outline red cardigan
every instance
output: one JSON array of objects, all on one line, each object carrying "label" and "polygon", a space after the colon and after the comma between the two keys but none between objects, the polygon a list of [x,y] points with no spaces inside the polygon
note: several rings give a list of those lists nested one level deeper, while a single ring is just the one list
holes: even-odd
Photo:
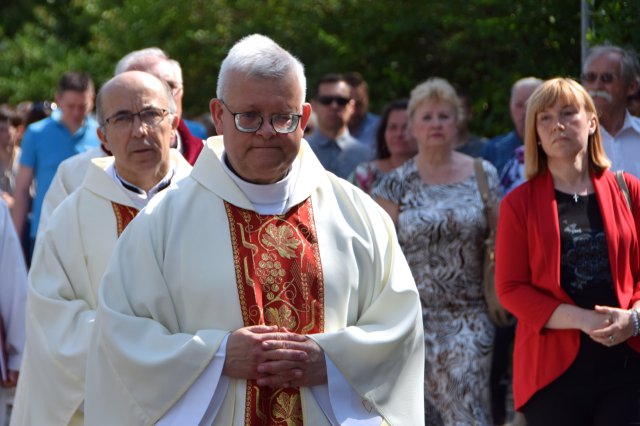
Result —
[{"label": "red cardigan", "polygon": [[[552,330],[543,328],[549,318],[560,303],[574,304],[560,286],[560,237],[557,207],[551,173],[545,172],[520,186],[507,195],[501,203],[496,244],[496,288],[501,304],[518,318],[513,362],[514,378],[514,398],[516,410],[525,404],[535,392],[557,379],[573,362],[579,349],[580,330]],[[632,202],[632,215],[617,184],[614,173],[607,171],[599,177],[591,175],[603,220],[613,281],[620,307],[627,309],[640,299],[640,254],[636,229],[640,229],[640,181],[631,175],[625,174]],[[629,339],[628,344],[640,353],[640,337]]]}]

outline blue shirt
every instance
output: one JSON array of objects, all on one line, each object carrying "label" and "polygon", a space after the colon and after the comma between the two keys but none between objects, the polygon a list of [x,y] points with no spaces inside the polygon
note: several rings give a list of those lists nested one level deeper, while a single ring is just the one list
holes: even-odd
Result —
[{"label": "blue shirt", "polygon": [[201,123],[197,121],[193,120],[183,119],[189,130],[191,134],[201,139],[205,140],[210,136],[208,136],[206,127]]},{"label": "blue shirt", "polygon": [[329,138],[317,130],[307,138],[307,140],[313,151],[325,169],[344,179],[350,175],[360,163],[368,161],[372,158],[372,149],[351,136],[348,130],[334,140]]},{"label": "blue shirt", "polygon": [[358,129],[352,132],[352,136],[356,138],[360,142],[365,144],[369,146],[375,150],[377,144],[376,135],[380,120],[380,116],[368,112],[365,116],[363,120]]},{"label": "blue shirt", "polygon": [[514,155],[514,150],[518,147],[523,145],[523,141],[514,130],[509,133],[508,134],[496,137],[488,141],[484,147],[483,158],[492,163],[496,168],[499,174],[501,173],[505,165]]},{"label": "blue shirt", "polygon": [[33,169],[36,186],[32,209],[33,214],[30,225],[30,238],[35,238],[40,216],[43,200],[59,164],[64,160],[76,154],[83,152],[100,145],[96,132],[98,125],[92,117],[86,117],[82,126],[72,135],[68,129],[61,121],[61,113],[55,112],[52,116],[36,122],[28,126],[21,143],[20,165]]}]

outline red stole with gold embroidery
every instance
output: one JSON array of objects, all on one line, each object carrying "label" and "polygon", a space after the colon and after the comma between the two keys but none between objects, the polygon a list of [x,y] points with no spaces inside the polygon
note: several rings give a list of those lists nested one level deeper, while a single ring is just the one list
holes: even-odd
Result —
[{"label": "red stole with gold embroidery", "polygon": [[[309,199],[281,215],[261,215],[253,211],[242,209],[225,202],[225,206],[230,226],[238,292],[245,326],[258,325],[278,325],[300,334],[312,334],[324,332],[324,285],[312,206]],[[290,426],[302,424],[302,410],[299,388],[276,389],[258,386],[254,380],[248,380],[247,385],[245,412],[245,425],[283,425]]]},{"label": "red stole with gold embroidery", "polygon": [[111,203],[116,217],[117,233],[118,238],[126,227],[133,219],[138,214],[138,210],[133,207],[122,205],[112,201]]}]

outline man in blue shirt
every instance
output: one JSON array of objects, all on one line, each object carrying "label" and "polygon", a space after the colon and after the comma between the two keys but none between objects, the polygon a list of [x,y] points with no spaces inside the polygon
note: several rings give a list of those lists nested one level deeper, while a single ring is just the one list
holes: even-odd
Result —
[{"label": "man in blue shirt", "polygon": [[371,148],[353,137],[349,131],[348,124],[356,103],[351,97],[351,87],[343,75],[331,73],[322,77],[317,85],[316,94],[312,104],[317,118],[317,126],[315,130],[307,139],[313,151],[325,169],[341,177],[346,179],[356,167],[360,163],[371,159],[372,155]]},{"label": "man in blue shirt", "polygon": [[374,114],[369,111],[369,96],[368,85],[360,73],[356,72],[351,72],[345,76],[351,86],[351,96],[355,103],[354,113],[352,115],[349,122],[349,130],[352,135],[361,142],[369,146],[373,153],[376,148],[376,135],[380,119],[379,115]]},{"label": "man in blue shirt", "polygon": [[55,97],[58,109],[49,117],[31,124],[27,129],[21,143],[21,153],[16,181],[15,202],[12,217],[17,231],[20,235],[27,218],[30,196],[30,187],[35,178],[35,195],[33,200],[30,233],[31,247],[27,250],[29,259],[35,241],[43,198],[60,163],[67,158],[100,145],[96,132],[97,122],[87,114],[93,109],[94,99],[94,86],[90,76],[81,72],[67,72],[60,79]]},{"label": "man in blue shirt", "polygon": [[493,138],[486,143],[484,150],[483,157],[494,165],[500,175],[505,165],[514,155],[514,150],[523,144],[524,128],[524,124],[526,109],[526,101],[537,87],[542,83],[542,80],[532,77],[528,77],[517,80],[512,87],[509,107],[510,115],[514,125],[514,130],[506,134]]}]

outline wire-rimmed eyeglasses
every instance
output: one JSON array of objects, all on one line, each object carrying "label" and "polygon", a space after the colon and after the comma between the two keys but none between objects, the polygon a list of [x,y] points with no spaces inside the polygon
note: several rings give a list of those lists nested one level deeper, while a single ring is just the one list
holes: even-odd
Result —
[{"label": "wire-rimmed eyeglasses", "polygon": [[148,127],[153,127],[159,124],[168,114],[168,110],[154,107],[150,107],[135,113],[127,112],[119,112],[104,120],[106,124],[111,125],[116,128],[128,128],[132,125],[135,115],[139,117],[140,121]]}]

